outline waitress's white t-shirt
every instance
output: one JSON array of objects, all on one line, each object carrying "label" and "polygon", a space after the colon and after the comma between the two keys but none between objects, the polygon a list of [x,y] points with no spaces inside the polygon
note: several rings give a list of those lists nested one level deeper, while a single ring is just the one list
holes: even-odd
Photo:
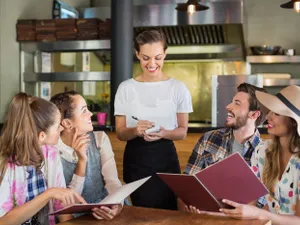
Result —
[{"label": "waitress's white t-shirt", "polygon": [[147,120],[163,127],[168,130],[172,130],[178,127],[177,118],[177,113],[188,113],[193,112],[191,96],[184,83],[175,79],[171,78],[165,81],[153,82],[138,82],[132,78],[122,82],[119,86],[114,101],[115,111],[114,115],[122,115],[126,116],[126,127],[136,127],[137,121],[132,118],[132,116],[137,118],[140,120]]}]

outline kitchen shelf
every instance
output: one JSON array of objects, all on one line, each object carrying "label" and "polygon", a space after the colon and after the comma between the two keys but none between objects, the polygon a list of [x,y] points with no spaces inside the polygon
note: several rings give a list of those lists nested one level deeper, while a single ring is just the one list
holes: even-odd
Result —
[{"label": "kitchen shelf", "polygon": [[28,72],[24,73],[24,82],[56,82],[60,81],[64,82],[83,81],[110,81],[110,72],[61,72],[43,73],[39,73]]},{"label": "kitchen shelf", "polygon": [[283,86],[296,85],[300,85],[300,79],[264,79],[264,83],[263,86],[266,87]]},{"label": "kitchen shelf", "polygon": [[251,64],[266,64],[283,63],[300,63],[300,56],[295,56],[277,55],[267,55],[265,56],[248,56],[246,57],[246,61]]},{"label": "kitchen shelf", "polygon": [[29,53],[32,53],[36,51],[47,52],[66,52],[87,51],[93,51],[109,49],[111,48],[111,41],[109,40],[79,40],[81,41],[75,40],[77,41],[66,41],[44,42],[21,42],[20,46],[22,51]]}]

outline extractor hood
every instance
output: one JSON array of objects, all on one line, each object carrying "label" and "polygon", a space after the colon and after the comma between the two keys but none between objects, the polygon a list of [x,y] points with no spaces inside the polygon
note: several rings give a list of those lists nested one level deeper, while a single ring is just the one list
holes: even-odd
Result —
[{"label": "extractor hood", "polygon": [[[243,28],[243,0],[225,0],[201,1],[201,4],[208,6],[209,10],[196,12],[191,15],[186,12],[178,11],[175,9],[179,3],[186,3],[186,0],[159,0],[161,1],[151,0],[147,1],[143,0],[134,0],[133,17],[134,31],[137,32],[143,29],[159,28],[163,30],[167,38],[168,47],[166,60],[245,60],[245,48]],[[81,9],[81,16],[85,18],[92,18],[97,17],[104,20],[110,17],[110,6],[101,4],[97,7]]]}]

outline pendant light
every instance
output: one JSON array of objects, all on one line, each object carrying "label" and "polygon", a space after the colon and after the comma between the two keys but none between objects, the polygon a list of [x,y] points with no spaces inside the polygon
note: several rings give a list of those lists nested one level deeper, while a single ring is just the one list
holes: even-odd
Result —
[{"label": "pendant light", "polygon": [[181,11],[187,11],[191,16],[194,12],[199,11],[203,11],[209,9],[209,7],[200,4],[200,0],[188,0],[187,3],[179,3],[176,8],[176,10]]},{"label": "pendant light", "polygon": [[300,11],[300,0],[292,0],[288,2],[280,5],[281,8],[290,9],[294,9],[298,14]]}]

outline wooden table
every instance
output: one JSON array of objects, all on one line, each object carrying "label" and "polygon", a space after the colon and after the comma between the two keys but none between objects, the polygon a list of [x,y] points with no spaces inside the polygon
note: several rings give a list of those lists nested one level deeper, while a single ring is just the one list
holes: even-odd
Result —
[{"label": "wooden table", "polygon": [[63,225],[85,225],[89,224],[98,225],[106,224],[113,225],[171,225],[184,225],[188,224],[207,225],[226,225],[224,224],[233,225],[271,225],[271,221],[253,220],[237,220],[225,217],[212,216],[195,214],[190,213],[186,213],[175,211],[152,209],[139,207],[129,206],[124,206],[124,207],[121,213],[111,221],[97,220],[91,215],[82,216],[72,220],[60,224]]}]

